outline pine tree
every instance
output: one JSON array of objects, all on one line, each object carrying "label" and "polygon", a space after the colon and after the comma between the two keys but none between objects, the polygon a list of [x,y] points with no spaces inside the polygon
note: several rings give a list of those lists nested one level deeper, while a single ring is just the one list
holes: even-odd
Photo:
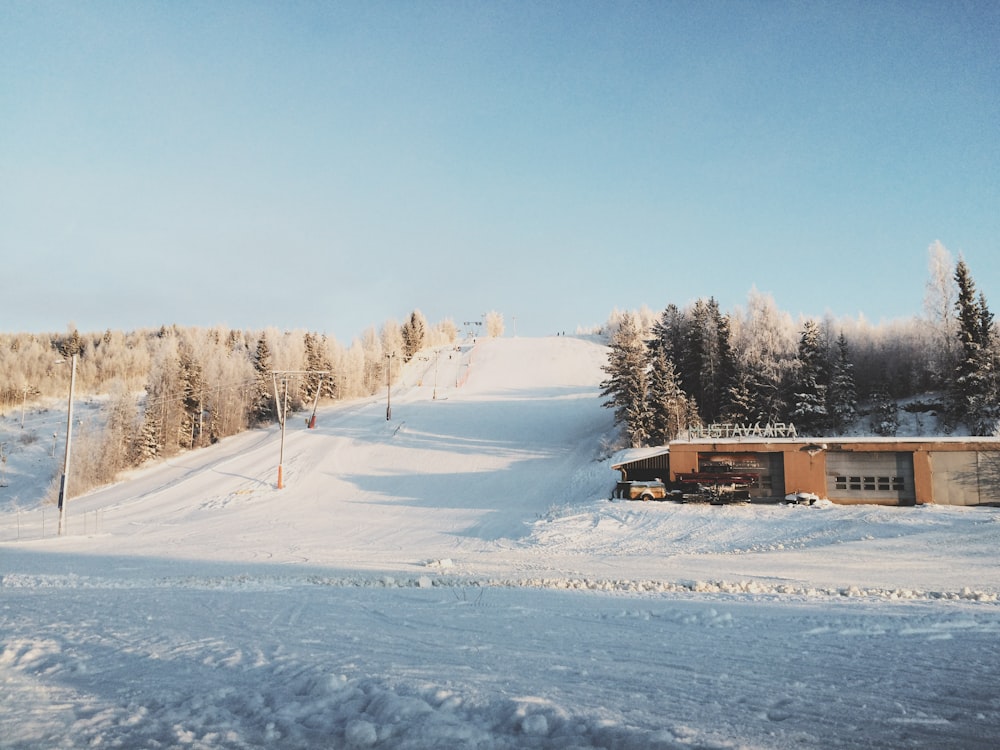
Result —
[{"label": "pine tree", "polygon": [[955,421],[965,423],[972,435],[991,435],[995,429],[998,417],[997,398],[997,379],[994,364],[994,344],[993,317],[982,294],[977,298],[975,284],[964,260],[960,259],[956,267],[955,279],[958,290],[956,305],[958,321],[959,352],[952,389],[952,413]]},{"label": "pine tree", "polygon": [[262,334],[258,340],[253,362],[255,373],[255,389],[250,407],[251,413],[251,422],[258,424],[263,424],[275,421],[278,416],[274,399],[274,387],[271,352],[267,340],[266,334]]},{"label": "pine tree", "polygon": [[322,376],[317,372],[326,369],[322,365],[320,354],[318,350],[319,346],[317,337],[309,332],[305,332],[303,339],[305,362],[305,368],[308,372],[305,378],[303,396],[308,401],[314,401],[321,386]]},{"label": "pine tree", "polygon": [[757,407],[754,401],[751,373],[738,368],[725,395],[725,411],[721,414],[723,421],[740,424],[751,424],[759,419]]},{"label": "pine tree", "polygon": [[426,320],[423,315],[419,310],[414,310],[408,320],[402,327],[403,354],[404,362],[409,362],[415,354],[424,347],[427,333],[427,325]]},{"label": "pine tree", "polygon": [[664,349],[665,356],[676,364],[683,351],[684,325],[684,316],[677,306],[671,303],[666,308],[652,327],[652,338],[648,344],[652,347],[660,347]]},{"label": "pine tree", "polygon": [[827,407],[830,418],[830,424],[835,434],[842,434],[857,418],[857,393],[853,370],[853,365],[850,361],[848,353],[848,343],[845,335],[842,331],[836,342],[837,350],[837,355],[833,363],[827,397]]},{"label": "pine tree", "polygon": [[897,432],[899,423],[898,418],[898,405],[891,395],[886,384],[882,383],[877,386],[870,396],[872,408],[870,418],[871,428],[875,434],[887,437],[895,436]]},{"label": "pine tree", "polygon": [[54,348],[59,352],[62,357],[67,358],[74,356],[80,356],[83,352],[85,347],[81,337],[77,329],[73,328],[68,335],[57,342],[53,343]]},{"label": "pine tree", "polygon": [[195,360],[190,346],[183,346],[180,351],[179,374],[178,380],[181,391],[183,411],[178,438],[178,444],[184,448],[191,448],[199,444],[203,423],[202,415],[203,409],[205,386],[201,365]]},{"label": "pine tree", "polygon": [[305,378],[303,396],[310,404],[317,399],[317,391],[320,391],[319,396],[325,398],[334,398],[336,394],[334,383],[333,365],[327,352],[327,337],[309,333],[304,334],[305,364],[308,373]]},{"label": "pine tree", "polygon": [[827,399],[828,377],[825,365],[825,353],[822,346],[819,327],[815,321],[807,320],[804,324],[800,339],[795,370],[790,373],[791,385],[791,393],[789,418],[796,426],[799,432],[806,435],[822,435],[829,423],[829,415],[827,409]]},{"label": "pine tree", "polygon": [[733,400],[737,395],[736,389],[739,373],[739,366],[733,349],[729,315],[720,315],[716,304],[715,313],[715,319],[718,359],[719,363],[715,385],[717,408],[712,420],[724,419],[731,413]]},{"label": "pine tree", "polygon": [[147,410],[144,415],[136,446],[136,460],[140,463],[157,457],[161,454],[162,448],[160,437],[162,427],[157,410]]},{"label": "pine tree", "polygon": [[615,423],[623,427],[631,447],[639,447],[645,444],[649,437],[649,418],[647,398],[648,390],[646,348],[633,315],[626,315],[610,343],[609,362],[602,368],[610,377],[601,383],[602,389],[601,395],[609,398],[601,405],[614,409]]},{"label": "pine tree", "polygon": [[688,397],[681,388],[673,361],[667,356],[664,347],[651,347],[650,352],[651,359],[649,372],[647,397],[649,417],[649,443],[656,445],[665,444],[677,438],[681,432],[691,426],[689,417],[695,411]]}]

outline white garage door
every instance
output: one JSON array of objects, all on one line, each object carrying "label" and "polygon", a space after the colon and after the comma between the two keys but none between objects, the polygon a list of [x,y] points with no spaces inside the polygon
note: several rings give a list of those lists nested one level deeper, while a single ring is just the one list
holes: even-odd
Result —
[{"label": "white garage door", "polygon": [[847,501],[890,502],[896,501],[900,504],[911,504],[915,502],[912,454],[889,452],[846,452],[842,453],[828,453],[826,458],[827,478],[827,491],[830,499]]}]

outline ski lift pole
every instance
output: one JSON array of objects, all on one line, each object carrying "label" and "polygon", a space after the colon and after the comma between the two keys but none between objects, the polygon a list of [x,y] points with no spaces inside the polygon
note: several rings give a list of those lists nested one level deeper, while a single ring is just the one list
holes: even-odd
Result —
[{"label": "ski lift pole", "polygon": [[276,411],[281,429],[278,470],[277,486],[278,490],[283,488],[283,450],[285,427],[285,418],[284,410],[287,406],[287,378],[283,378],[285,400],[283,408],[278,392],[277,379],[276,373],[272,373],[273,386],[275,399]]},{"label": "ski lift pole", "polygon": [[312,414],[308,423],[308,427],[311,429],[315,428],[317,408],[323,382],[323,374],[320,374],[320,376],[314,400]]},{"label": "ski lift pole", "polygon": [[[326,375],[329,371],[288,370],[286,371],[272,371],[272,380],[276,412],[281,428],[281,435],[278,470],[278,489],[283,489],[283,454],[285,430],[287,419],[289,378],[295,378],[313,374]],[[284,390],[283,397],[279,393],[277,377],[280,373]]]}]

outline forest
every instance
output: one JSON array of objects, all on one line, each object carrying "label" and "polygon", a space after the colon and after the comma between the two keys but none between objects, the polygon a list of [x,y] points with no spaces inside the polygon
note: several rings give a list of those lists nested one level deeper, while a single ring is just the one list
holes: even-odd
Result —
[{"label": "forest", "polygon": [[699,299],[683,308],[671,304],[657,316],[646,310],[614,313],[608,327],[610,350],[602,393],[629,447],[666,444],[694,426],[718,423],[751,424],[793,423],[798,434],[818,437],[849,434],[896,435],[901,408],[914,412],[916,425],[926,424],[950,434],[991,435],[997,432],[1000,338],[984,294],[979,291],[964,259],[956,261],[939,242],[929,248],[929,274],[924,302],[925,317],[872,325],[864,320],[807,319],[796,321],[778,309],[772,297],[752,289],[746,307],[724,315],[713,298]]},{"label": "forest", "polygon": [[[21,415],[21,442],[41,441],[53,429],[66,429],[44,418],[24,420],[26,409],[75,393],[75,400],[90,399],[100,402],[99,419],[74,418],[73,434],[74,494],[112,481],[125,469],[215,442],[246,429],[278,421],[280,411],[294,412],[316,404],[374,394],[397,380],[402,366],[424,348],[451,344],[460,333],[450,319],[432,326],[418,309],[403,323],[389,320],[378,329],[370,327],[348,347],[325,335],[307,331],[242,331],[223,327],[201,328],[166,326],[153,330],[84,334],[71,327],[65,334],[0,334],[0,415]],[[503,334],[502,315],[491,311],[476,323],[489,335]]]}]

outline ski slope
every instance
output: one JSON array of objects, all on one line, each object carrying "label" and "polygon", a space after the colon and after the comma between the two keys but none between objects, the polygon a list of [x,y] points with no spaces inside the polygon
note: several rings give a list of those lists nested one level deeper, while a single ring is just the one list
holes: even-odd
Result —
[{"label": "ski slope", "polygon": [[321,409],[314,430],[301,414],[288,418],[283,442],[278,427],[254,431],[134,472],[115,485],[69,501],[66,535],[55,537],[52,510],[43,535],[40,510],[0,506],[0,747],[380,748],[993,748],[1000,731],[1000,517],[995,509],[838,507],[828,504],[724,507],[610,502],[613,425],[598,396],[607,350],[594,340],[561,337],[484,340],[421,355],[406,365],[386,418],[386,395]]}]

